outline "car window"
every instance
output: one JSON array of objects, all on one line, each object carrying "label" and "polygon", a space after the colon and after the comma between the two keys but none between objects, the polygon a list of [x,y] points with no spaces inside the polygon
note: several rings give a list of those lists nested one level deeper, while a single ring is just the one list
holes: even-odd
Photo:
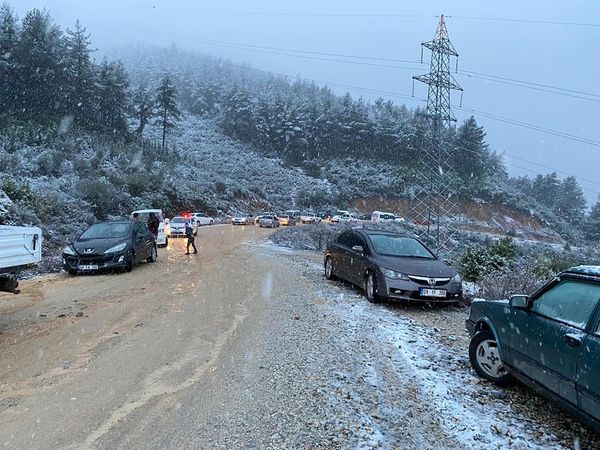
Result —
[{"label": "car window", "polygon": [[363,249],[367,249],[366,243],[362,237],[358,234],[357,233],[353,233],[351,234],[350,243],[350,248],[359,245],[363,247]]},{"label": "car window", "polygon": [[425,246],[415,239],[407,237],[382,234],[370,234],[369,238],[375,252],[381,255],[388,256],[407,257],[420,258],[435,259],[435,257]]},{"label": "car window", "polygon": [[579,328],[584,329],[600,297],[600,285],[570,280],[564,280],[544,293],[534,301],[532,306],[531,311],[540,315],[572,325]]}]

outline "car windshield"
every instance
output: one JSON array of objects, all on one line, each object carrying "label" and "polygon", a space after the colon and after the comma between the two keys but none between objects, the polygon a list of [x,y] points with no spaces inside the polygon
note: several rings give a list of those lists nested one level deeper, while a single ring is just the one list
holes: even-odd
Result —
[{"label": "car windshield", "polygon": [[176,217],[171,220],[172,225],[173,224],[181,223],[185,223],[186,219],[185,219],[182,217]]},{"label": "car windshield", "polygon": [[114,238],[121,238],[125,237],[130,233],[131,223],[102,223],[94,225],[86,230],[79,238],[79,240],[103,239]]},{"label": "car windshield", "polygon": [[381,234],[371,234],[369,236],[375,252],[383,256],[406,257],[422,258],[431,259],[435,259],[435,256],[430,252],[418,241],[412,238],[400,236]]}]

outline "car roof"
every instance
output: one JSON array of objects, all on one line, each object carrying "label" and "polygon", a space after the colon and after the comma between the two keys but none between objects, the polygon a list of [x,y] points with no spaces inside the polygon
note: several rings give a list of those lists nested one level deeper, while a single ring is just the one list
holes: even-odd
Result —
[{"label": "car roof", "polygon": [[371,228],[365,228],[361,229],[354,229],[354,231],[357,231],[370,236],[371,235],[385,235],[397,237],[402,237],[414,239],[414,237],[404,233],[400,233],[386,230],[383,230]]},{"label": "car roof", "polygon": [[131,213],[131,214],[136,213],[145,213],[154,212],[158,212],[162,214],[162,210],[160,209],[142,209],[140,210],[136,210]]},{"label": "car roof", "polygon": [[600,266],[588,265],[582,265],[570,268],[564,271],[563,274],[572,274],[590,276],[596,277],[600,277]]},{"label": "car roof", "polygon": [[121,220],[119,221],[107,221],[94,223],[92,226],[97,225],[104,225],[123,224],[131,224],[134,222],[130,220]]}]

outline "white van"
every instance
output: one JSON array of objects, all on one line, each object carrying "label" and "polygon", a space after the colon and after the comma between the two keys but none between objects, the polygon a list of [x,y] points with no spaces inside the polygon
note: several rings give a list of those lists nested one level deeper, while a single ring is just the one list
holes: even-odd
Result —
[{"label": "white van", "polygon": [[372,214],[371,218],[372,222],[378,223],[389,222],[394,222],[396,218],[395,214],[394,214],[390,212],[374,211]]},{"label": "white van", "polygon": [[42,256],[42,230],[38,227],[0,226],[0,291],[5,291],[18,293],[18,285],[17,276],[20,271],[33,266],[41,262]]},{"label": "white van", "polygon": [[159,220],[159,226],[157,240],[157,245],[160,247],[166,247],[168,244],[168,237],[165,228],[165,219],[163,213],[161,209],[145,209],[141,210],[133,211],[130,216],[130,220],[133,220],[134,214],[138,213],[138,221],[145,223],[148,223],[149,213],[153,212]]}]

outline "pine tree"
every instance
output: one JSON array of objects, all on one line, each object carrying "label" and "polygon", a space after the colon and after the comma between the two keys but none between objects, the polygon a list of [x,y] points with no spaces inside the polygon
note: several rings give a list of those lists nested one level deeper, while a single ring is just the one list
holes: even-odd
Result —
[{"label": "pine tree", "polygon": [[104,60],[98,69],[97,80],[97,86],[95,102],[97,106],[96,117],[96,122],[102,130],[119,135],[124,135],[127,131],[127,113],[129,109],[128,84],[128,76],[123,66],[120,62]]},{"label": "pine tree", "polygon": [[600,242],[600,195],[596,203],[592,208],[589,215],[586,220],[584,229],[586,238],[591,241]]},{"label": "pine tree", "polygon": [[569,176],[563,180],[560,186],[560,190],[555,203],[555,211],[562,219],[571,224],[578,225],[582,223],[586,206],[586,202],[584,194],[575,177]]},{"label": "pine tree", "polygon": [[181,116],[179,109],[176,102],[176,90],[169,77],[165,76],[162,80],[157,90],[155,102],[157,119],[157,123],[161,125],[163,131],[162,136],[162,150],[164,153],[166,146],[166,139],[167,131],[175,127],[175,122],[179,120]]},{"label": "pine tree", "polygon": [[153,104],[151,96],[145,84],[141,84],[133,93],[133,105],[136,117],[138,120],[138,126],[136,131],[141,137],[145,127],[153,115]]},{"label": "pine tree", "polygon": [[66,76],[65,91],[65,102],[64,106],[66,114],[73,115],[75,122],[79,124],[90,125],[93,120],[93,92],[95,88],[94,81],[94,67],[91,58],[92,49],[91,48],[90,36],[77,19],[74,30],[67,29],[65,43],[65,72]]},{"label": "pine tree", "polygon": [[554,171],[553,173],[545,175],[538,174],[532,183],[532,193],[535,199],[550,209],[554,209],[561,190],[561,183],[556,173]]},{"label": "pine tree", "polygon": [[63,82],[63,66],[62,62],[63,38],[59,28],[53,24],[47,11],[34,9],[27,13],[22,23],[20,37],[15,49],[15,58],[18,69],[17,75],[19,86],[18,92],[19,98],[18,110],[25,119],[31,119],[43,122],[47,122],[56,117],[62,108],[61,102],[62,98],[61,89]]},{"label": "pine tree", "polygon": [[19,92],[17,82],[17,68],[15,58],[15,51],[18,40],[18,27],[17,18],[8,4],[5,3],[0,6],[0,103],[5,106],[0,114],[13,115],[17,101],[17,92]]},{"label": "pine tree", "polygon": [[455,170],[462,181],[463,186],[469,191],[476,190],[488,177],[490,170],[488,165],[489,161],[489,149],[485,139],[486,134],[483,128],[478,126],[475,118],[472,116],[458,128],[454,142],[454,160],[456,161]]}]

